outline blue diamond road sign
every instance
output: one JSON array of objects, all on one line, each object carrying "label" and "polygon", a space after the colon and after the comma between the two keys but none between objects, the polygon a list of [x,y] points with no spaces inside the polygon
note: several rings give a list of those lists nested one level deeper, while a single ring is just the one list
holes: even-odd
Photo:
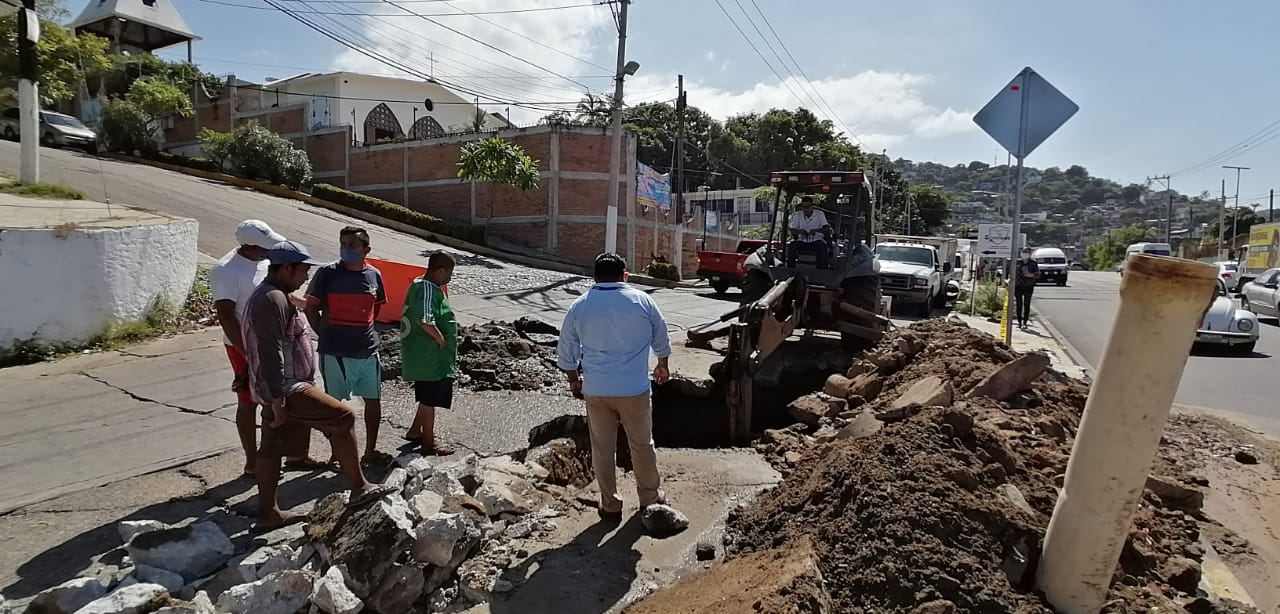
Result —
[{"label": "blue diamond road sign", "polygon": [[994,97],[974,117],[974,122],[1016,158],[1024,158],[1033,151],[1078,111],[1079,107],[1031,68],[1026,67],[999,93]]}]

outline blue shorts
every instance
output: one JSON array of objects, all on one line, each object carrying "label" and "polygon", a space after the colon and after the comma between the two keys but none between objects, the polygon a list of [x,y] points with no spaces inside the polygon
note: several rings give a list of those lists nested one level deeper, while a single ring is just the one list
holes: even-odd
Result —
[{"label": "blue shorts", "polygon": [[342,401],[352,397],[359,397],[365,399],[380,399],[381,375],[380,361],[377,354],[366,358],[357,358],[341,357],[321,354],[321,369],[325,391],[328,395]]}]

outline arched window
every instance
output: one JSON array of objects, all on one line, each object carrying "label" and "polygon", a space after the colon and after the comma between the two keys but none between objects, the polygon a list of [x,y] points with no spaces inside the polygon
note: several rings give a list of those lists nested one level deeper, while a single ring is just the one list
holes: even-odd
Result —
[{"label": "arched window", "polygon": [[385,139],[394,139],[403,138],[404,134],[396,117],[389,107],[385,103],[381,103],[370,110],[364,122],[364,139],[366,144],[373,144]]},{"label": "arched window", "polygon": [[416,120],[411,129],[411,139],[417,139],[432,138],[439,137],[444,135],[444,131],[441,125],[432,117],[426,116]]}]

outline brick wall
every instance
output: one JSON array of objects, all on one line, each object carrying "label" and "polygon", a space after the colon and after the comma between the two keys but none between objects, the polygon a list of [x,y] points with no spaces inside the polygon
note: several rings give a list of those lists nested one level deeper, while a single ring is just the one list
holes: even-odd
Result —
[{"label": "brick wall", "polygon": [[[407,150],[402,147],[378,147],[374,148],[352,148],[349,155],[348,183],[355,186],[368,185],[397,184],[401,183],[404,175],[404,159]],[[399,204],[403,198],[402,195],[393,200]]]},{"label": "brick wall", "polygon": [[525,224],[493,224],[488,227],[487,234],[514,243],[540,249],[546,249],[547,223],[527,223]]},{"label": "brick wall", "polygon": [[341,131],[308,135],[305,140],[305,148],[312,165],[313,172],[317,173],[346,171],[347,150],[350,140],[349,129]]},{"label": "brick wall", "polygon": [[173,127],[164,129],[164,139],[166,143],[183,143],[197,140],[200,129],[207,128],[225,133],[231,129],[231,110],[228,102],[220,102],[196,108],[195,113],[192,117],[183,118],[175,117],[173,121]]},{"label": "brick wall", "polygon": [[299,105],[285,108],[275,109],[262,113],[257,112],[236,117],[236,128],[251,122],[256,122],[279,134],[292,134],[306,131],[306,118],[307,110],[306,105]]},{"label": "brick wall", "polygon": [[[470,223],[471,217],[470,184],[460,184],[417,187],[411,187],[408,191],[408,202],[404,203],[408,208],[451,221]],[[398,198],[391,201],[400,202]]]}]

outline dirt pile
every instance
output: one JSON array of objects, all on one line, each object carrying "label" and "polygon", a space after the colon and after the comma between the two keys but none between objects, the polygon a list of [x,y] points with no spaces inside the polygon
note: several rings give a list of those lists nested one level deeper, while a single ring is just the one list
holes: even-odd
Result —
[{"label": "dirt pile", "polygon": [[[1044,368],[1039,358],[1020,359],[986,335],[955,321],[932,320],[890,336],[856,362],[847,373],[828,381],[827,394],[792,403],[792,414],[811,417],[808,423],[768,433],[757,447],[788,475],[782,484],[731,516],[726,551],[736,555],[778,548],[812,538],[835,612],[914,612],[927,604],[931,611],[982,612],[1052,612],[1031,588],[1036,560],[1087,395],[1087,385]],[[1198,543],[1201,524],[1191,477],[1180,474],[1174,448],[1157,465],[1169,502],[1149,489],[1138,512],[1112,584],[1108,612],[1164,611],[1189,607],[1199,611],[1250,611],[1207,603],[1195,595],[1203,554]]]},{"label": "dirt pile", "polygon": [[[559,331],[555,326],[532,317],[524,317],[512,322],[493,322],[461,328],[459,332],[458,365],[459,375],[457,382],[460,386],[479,391],[500,390],[552,392],[565,395],[564,378],[556,363],[556,347]],[[400,354],[400,333],[398,329],[382,331],[379,351],[384,379],[394,379],[400,377],[402,361]]]}]

